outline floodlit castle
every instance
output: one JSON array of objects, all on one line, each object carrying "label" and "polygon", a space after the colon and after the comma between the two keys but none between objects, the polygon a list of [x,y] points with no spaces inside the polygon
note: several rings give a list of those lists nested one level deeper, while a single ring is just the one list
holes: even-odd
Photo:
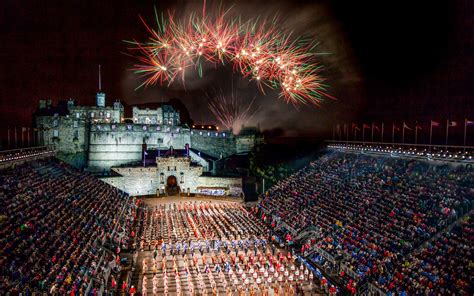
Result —
[{"label": "floodlit castle", "polygon": [[59,158],[74,165],[96,173],[121,175],[103,179],[111,184],[135,195],[161,193],[166,193],[170,190],[178,188],[180,192],[220,195],[237,195],[241,186],[241,178],[228,177],[218,179],[219,172],[216,168],[219,161],[237,154],[246,154],[257,145],[263,143],[263,138],[257,128],[244,127],[239,134],[234,134],[230,131],[220,131],[213,125],[189,125],[182,122],[179,109],[170,103],[156,104],[152,107],[133,106],[129,115],[120,101],[115,101],[112,106],[106,106],[105,93],[99,91],[96,96],[96,106],[77,106],[72,99],[53,106],[50,100],[40,100],[39,107],[35,115],[35,121],[37,132],[37,141],[42,145],[54,145]]}]

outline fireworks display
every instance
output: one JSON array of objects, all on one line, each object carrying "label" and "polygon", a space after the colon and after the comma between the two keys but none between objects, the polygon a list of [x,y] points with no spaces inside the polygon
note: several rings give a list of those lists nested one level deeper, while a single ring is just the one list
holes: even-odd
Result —
[{"label": "fireworks display", "polygon": [[227,129],[236,132],[242,125],[246,124],[259,109],[255,104],[255,96],[250,102],[246,102],[245,100],[234,95],[233,90],[230,96],[226,96],[222,91],[212,96],[208,96],[208,105],[209,109],[214,115],[221,125],[222,125]]},{"label": "fireworks display", "polygon": [[162,85],[169,85],[178,79],[184,81],[186,70],[194,68],[202,77],[202,63],[206,62],[215,64],[232,64],[234,71],[241,73],[244,77],[255,81],[262,92],[267,88],[280,90],[280,95],[287,103],[300,104],[313,104],[319,106],[325,97],[331,97],[325,93],[326,87],[320,74],[321,67],[315,59],[314,48],[316,43],[300,38],[292,38],[291,33],[286,33],[278,30],[277,20],[269,21],[251,21],[243,22],[239,16],[232,16],[229,11],[215,8],[215,13],[207,13],[204,3],[202,14],[192,13],[188,18],[176,20],[172,12],[160,15],[155,11],[157,25],[156,30],[152,28],[141,18],[150,35],[147,42],[129,41],[133,46],[129,49],[139,62],[132,70],[145,80],[139,87],[157,84]]}]

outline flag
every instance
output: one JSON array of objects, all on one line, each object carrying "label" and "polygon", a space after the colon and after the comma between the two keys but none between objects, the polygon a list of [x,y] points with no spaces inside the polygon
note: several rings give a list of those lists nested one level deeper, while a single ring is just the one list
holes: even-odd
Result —
[{"label": "flag", "polygon": [[466,119],[466,125],[474,125],[474,121],[471,121]]},{"label": "flag", "polygon": [[370,128],[370,126],[366,124],[363,124],[363,128],[365,129],[366,128]]},{"label": "flag", "polygon": [[422,130],[422,127],[420,125],[416,125],[415,128],[415,129],[419,130],[417,129]]},{"label": "flag", "polygon": [[393,125],[393,129],[397,131],[401,131],[400,130],[397,126]]},{"label": "flag", "polygon": [[405,123],[404,121],[403,126],[403,128],[408,130],[412,130],[412,128],[408,127]]},{"label": "flag", "polygon": [[449,121],[448,119],[448,126],[451,127],[456,127],[457,126],[457,122],[453,121]]},{"label": "flag", "polygon": [[440,125],[440,123],[435,121],[431,120],[431,127],[439,127]]},{"label": "flag", "polygon": [[374,124],[374,129],[378,131],[379,131],[379,127],[375,125]]}]

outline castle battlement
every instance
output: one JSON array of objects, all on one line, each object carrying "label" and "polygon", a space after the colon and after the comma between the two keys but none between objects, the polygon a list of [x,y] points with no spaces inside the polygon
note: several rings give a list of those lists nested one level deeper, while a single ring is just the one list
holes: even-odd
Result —
[{"label": "castle battlement", "polygon": [[169,105],[163,104],[157,109],[147,109],[133,108],[135,118],[131,121],[124,120],[124,107],[117,101],[113,107],[101,106],[75,106],[72,100],[68,100],[65,110],[51,105],[40,109],[36,116],[36,125],[38,129],[38,142],[42,145],[54,145],[60,158],[76,166],[83,167],[96,172],[107,172],[113,167],[140,162],[143,158],[143,149],[167,149],[173,147],[180,149],[187,147],[195,149],[215,158],[221,158],[251,151],[255,145],[262,143],[263,139],[256,129],[252,130],[247,129],[245,133],[235,135],[230,131],[218,131],[208,124],[209,129],[190,128],[179,120],[179,112]]}]

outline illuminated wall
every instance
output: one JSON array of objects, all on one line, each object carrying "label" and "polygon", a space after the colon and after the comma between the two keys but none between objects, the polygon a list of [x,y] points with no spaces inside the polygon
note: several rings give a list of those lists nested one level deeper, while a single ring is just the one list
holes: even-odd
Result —
[{"label": "illuminated wall", "polygon": [[52,106],[40,101],[40,115],[36,116],[37,142],[41,145],[54,145],[59,158],[78,167],[86,167],[93,172],[108,172],[111,167],[141,163],[144,144],[150,149],[168,149],[172,146],[176,149],[183,149],[186,145],[216,158],[231,156],[237,153],[247,153],[256,145],[262,142],[263,137],[252,135],[234,135],[230,132],[223,131],[191,129],[185,125],[179,126],[179,112],[167,105],[163,106],[154,110],[134,108],[134,114],[142,119],[148,116],[155,116],[158,122],[167,118],[174,118],[171,125],[157,124],[123,123],[124,109],[119,100],[112,106],[99,107],[95,106],[75,106],[73,100],[68,100],[67,105],[67,112],[58,115]]},{"label": "illuminated wall", "polygon": [[90,171],[109,171],[111,167],[140,162],[142,158],[143,145],[146,144],[148,149],[154,149],[159,148],[164,149],[168,149],[172,146],[177,149],[184,149],[186,143],[190,144],[189,130],[179,127],[174,127],[154,125],[146,125],[120,124],[112,125],[95,125],[91,126],[89,143],[88,166]]},{"label": "illuminated wall", "polygon": [[189,188],[189,193],[197,193],[202,189],[209,189],[216,188],[223,189],[224,195],[236,196],[240,196],[242,189],[242,179],[239,177],[228,177],[202,176],[203,169],[200,165],[192,164],[188,157],[163,157],[157,159],[157,166],[145,168],[143,167],[123,167],[111,168],[116,173],[121,176],[102,178],[103,181],[132,195],[154,195],[157,191],[163,193],[169,176],[175,176],[177,180],[177,184],[183,193],[187,193]]}]

